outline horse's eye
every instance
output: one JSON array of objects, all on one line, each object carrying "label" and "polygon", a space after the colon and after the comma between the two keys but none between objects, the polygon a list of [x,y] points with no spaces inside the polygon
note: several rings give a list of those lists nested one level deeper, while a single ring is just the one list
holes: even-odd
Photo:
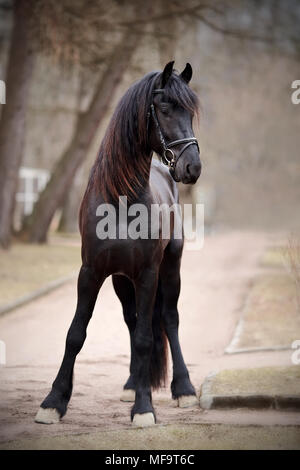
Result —
[{"label": "horse's eye", "polygon": [[168,113],[170,110],[170,104],[168,103],[160,103],[160,109],[163,114],[168,114]]}]

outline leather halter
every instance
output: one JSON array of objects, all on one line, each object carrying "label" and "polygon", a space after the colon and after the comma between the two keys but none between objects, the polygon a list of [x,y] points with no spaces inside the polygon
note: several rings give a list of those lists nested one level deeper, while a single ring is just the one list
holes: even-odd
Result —
[{"label": "leather halter", "polygon": [[[167,144],[164,137],[162,130],[159,123],[157,115],[155,109],[153,102],[150,107],[150,113],[148,113],[148,118],[151,115],[155,124],[159,137],[161,143],[163,148],[163,154],[161,158],[162,162],[174,170],[179,159],[187,148],[192,145],[196,144],[199,152],[199,147],[197,139],[194,136],[173,141]],[[185,144],[176,158],[174,153],[171,148],[181,144]],[[153,92],[154,94],[163,93],[165,89],[155,89]]]}]

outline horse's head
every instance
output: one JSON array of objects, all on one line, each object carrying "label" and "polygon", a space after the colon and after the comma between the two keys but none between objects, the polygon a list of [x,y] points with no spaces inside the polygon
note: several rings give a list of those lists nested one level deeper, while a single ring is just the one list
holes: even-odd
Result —
[{"label": "horse's head", "polygon": [[186,64],[185,68],[181,74],[178,74],[173,71],[173,66],[174,62],[169,62],[165,67],[162,73],[158,75],[153,92],[153,98],[150,113],[151,122],[150,135],[150,143],[151,147],[161,158],[164,163],[169,166],[171,175],[176,182],[180,181],[185,184],[194,184],[200,176],[201,170],[200,153],[198,143],[193,133],[192,122],[194,113],[197,112],[198,104],[197,98],[194,92],[189,88],[188,84],[192,76],[192,68],[190,64]]}]

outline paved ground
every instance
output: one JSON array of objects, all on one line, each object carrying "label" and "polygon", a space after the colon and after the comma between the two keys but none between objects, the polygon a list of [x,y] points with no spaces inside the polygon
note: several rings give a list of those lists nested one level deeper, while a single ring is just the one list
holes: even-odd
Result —
[{"label": "paved ground", "polygon": [[[0,434],[1,448],[54,448],[57,442],[65,443],[66,447],[95,448],[99,439],[95,441],[95,433],[99,433],[103,442],[110,441],[110,448],[132,448],[132,438],[141,449],[144,441],[153,449],[156,441],[146,440],[147,432],[135,430],[128,432],[130,405],[119,401],[120,392],[128,374],[129,352],[128,334],[122,318],[120,306],[109,279],[102,288],[88,331],[88,337],[76,363],[74,392],[68,412],[60,424],[47,426],[34,423],[34,416],[41,401],[48,392],[59,366],[62,357],[66,332],[74,313],[76,298],[76,282],[71,282],[41,298],[0,318],[0,339],[5,341],[7,346],[7,366],[0,369],[1,382],[0,387]],[[229,355],[223,352],[231,341],[251,280],[261,271],[258,262],[265,247],[274,242],[271,237],[261,233],[231,232],[207,236],[202,252],[184,252],[182,274],[182,291],[179,308],[181,316],[180,329],[181,342],[192,380],[198,391],[206,375],[212,372],[224,369],[264,366],[291,366],[291,351],[266,351]],[[202,438],[208,431],[216,448],[220,447],[219,435],[212,425],[219,423],[229,427],[232,438],[223,447],[239,448],[239,437],[243,431],[244,441],[252,447],[262,448],[264,435],[266,446],[278,448],[296,447],[299,440],[299,427],[291,427],[300,424],[300,413],[279,411],[223,410],[178,409],[170,398],[169,388],[154,394],[154,404],[156,408],[159,428],[168,429],[165,425],[182,426],[186,429],[193,423],[199,431],[199,449],[203,444]],[[190,427],[178,441],[184,449],[195,445],[194,432]],[[280,445],[278,425],[285,426],[291,438],[288,443],[285,438]],[[82,433],[89,434],[80,446],[74,436]],[[262,434],[253,432],[253,426],[258,426]],[[205,422],[208,429],[203,432]]]},{"label": "paved ground", "polygon": [[299,427],[294,426],[236,425],[211,423],[158,425],[154,428],[134,429],[121,429],[110,431],[99,431],[80,434],[66,434],[57,436],[18,440],[4,445],[0,445],[0,448],[19,450],[26,448],[28,450],[42,450],[51,448],[53,450],[70,450],[74,449],[81,450],[149,450],[186,450],[229,450],[233,449],[240,450],[254,449],[261,450],[286,450],[299,449],[300,443]]}]

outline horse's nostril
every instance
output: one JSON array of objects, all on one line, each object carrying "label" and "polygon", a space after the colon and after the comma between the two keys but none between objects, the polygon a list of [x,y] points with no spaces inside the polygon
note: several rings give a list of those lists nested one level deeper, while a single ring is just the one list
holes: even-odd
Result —
[{"label": "horse's nostril", "polygon": [[187,181],[191,183],[195,183],[200,175],[201,171],[201,164],[197,162],[198,163],[190,163],[186,164],[185,171],[185,177]]}]

